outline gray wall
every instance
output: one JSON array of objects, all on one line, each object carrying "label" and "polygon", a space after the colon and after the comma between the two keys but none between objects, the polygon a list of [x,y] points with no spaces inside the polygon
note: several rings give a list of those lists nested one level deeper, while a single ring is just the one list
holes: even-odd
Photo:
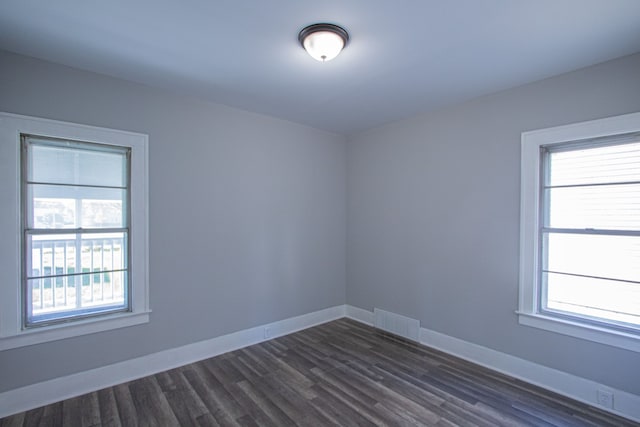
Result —
[{"label": "gray wall", "polygon": [[[0,110],[4,111],[147,133],[150,137],[150,276],[152,317],[150,324],[0,352],[0,392],[339,304],[347,303],[369,310],[378,307],[419,319],[424,327],[635,393],[640,395],[640,354],[518,325],[514,311],[517,305],[519,228],[520,132],[640,110],[640,54],[475,100],[465,104],[384,126],[353,137],[345,149],[343,138],[284,121],[177,96],[140,85],[0,52]],[[345,283],[345,258],[349,264]]]},{"label": "gray wall", "polygon": [[150,303],[153,311],[150,324],[0,352],[0,392],[6,390],[218,336],[223,334],[345,303],[346,151],[344,138],[292,123],[177,96],[131,83],[7,53],[0,51],[0,111],[43,117],[145,133],[149,135],[150,181]]},{"label": "gray wall", "polygon": [[369,311],[376,307],[419,319],[423,327],[640,395],[640,354],[519,325],[515,312],[518,299],[520,167],[520,134],[524,131],[640,111],[640,55],[635,55],[481,98],[457,106],[374,129],[352,138],[348,146],[348,247],[347,302]]}]

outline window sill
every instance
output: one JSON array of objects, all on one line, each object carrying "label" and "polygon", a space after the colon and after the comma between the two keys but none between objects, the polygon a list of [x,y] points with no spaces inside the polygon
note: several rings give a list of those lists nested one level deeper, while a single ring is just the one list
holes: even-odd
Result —
[{"label": "window sill", "polygon": [[552,317],[539,314],[528,313],[516,311],[518,315],[520,324],[586,340],[621,348],[640,353],[640,336],[622,331],[613,330]]},{"label": "window sill", "polygon": [[128,327],[149,322],[149,315],[151,311],[145,311],[136,313],[119,313],[107,316],[96,318],[92,318],[79,321],[20,331],[14,335],[0,337],[0,351],[27,346],[84,335],[116,329]]}]

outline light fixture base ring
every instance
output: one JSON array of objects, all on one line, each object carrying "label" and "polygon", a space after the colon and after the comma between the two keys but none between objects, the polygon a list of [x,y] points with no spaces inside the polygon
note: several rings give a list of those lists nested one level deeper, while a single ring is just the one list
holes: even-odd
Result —
[{"label": "light fixture base ring", "polygon": [[343,39],[344,44],[345,48],[349,40],[349,35],[345,29],[339,26],[333,24],[325,23],[320,23],[316,24],[313,24],[306,27],[301,30],[298,36],[299,43],[304,47],[304,41],[306,37],[314,33],[321,31],[327,31],[336,34]]}]

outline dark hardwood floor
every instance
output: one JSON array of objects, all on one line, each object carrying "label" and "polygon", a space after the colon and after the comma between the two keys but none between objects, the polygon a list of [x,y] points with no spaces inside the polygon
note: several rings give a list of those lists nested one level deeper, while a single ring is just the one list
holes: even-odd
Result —
[{"label": "dark hardwood floor", "polygon": [[632,426],[637,424],[426,347],[403,340],[348,319],[342,319],[179,368],[1,419],[0,426],[224,426],[321,426],[328,425],[351,426],[496,426],[500,425],[571,426]]}]

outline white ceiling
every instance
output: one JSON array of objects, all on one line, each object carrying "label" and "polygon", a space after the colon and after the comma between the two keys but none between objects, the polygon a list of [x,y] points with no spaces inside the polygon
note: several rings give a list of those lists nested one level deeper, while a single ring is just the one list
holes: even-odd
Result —
[{"label": "white ceiling", "polygon": [[[1,0],[0,5],[0,48],[7,50],[179,92],[247,110],[263,113],[339,133],[349,134],[405,117],[640,51],[640,0],[198,0]],[[337,59],[323,64],[311,59],[298,44],[297,35],[301,28],[318,21],[339,24],[350,32],[351,42]]]}]

